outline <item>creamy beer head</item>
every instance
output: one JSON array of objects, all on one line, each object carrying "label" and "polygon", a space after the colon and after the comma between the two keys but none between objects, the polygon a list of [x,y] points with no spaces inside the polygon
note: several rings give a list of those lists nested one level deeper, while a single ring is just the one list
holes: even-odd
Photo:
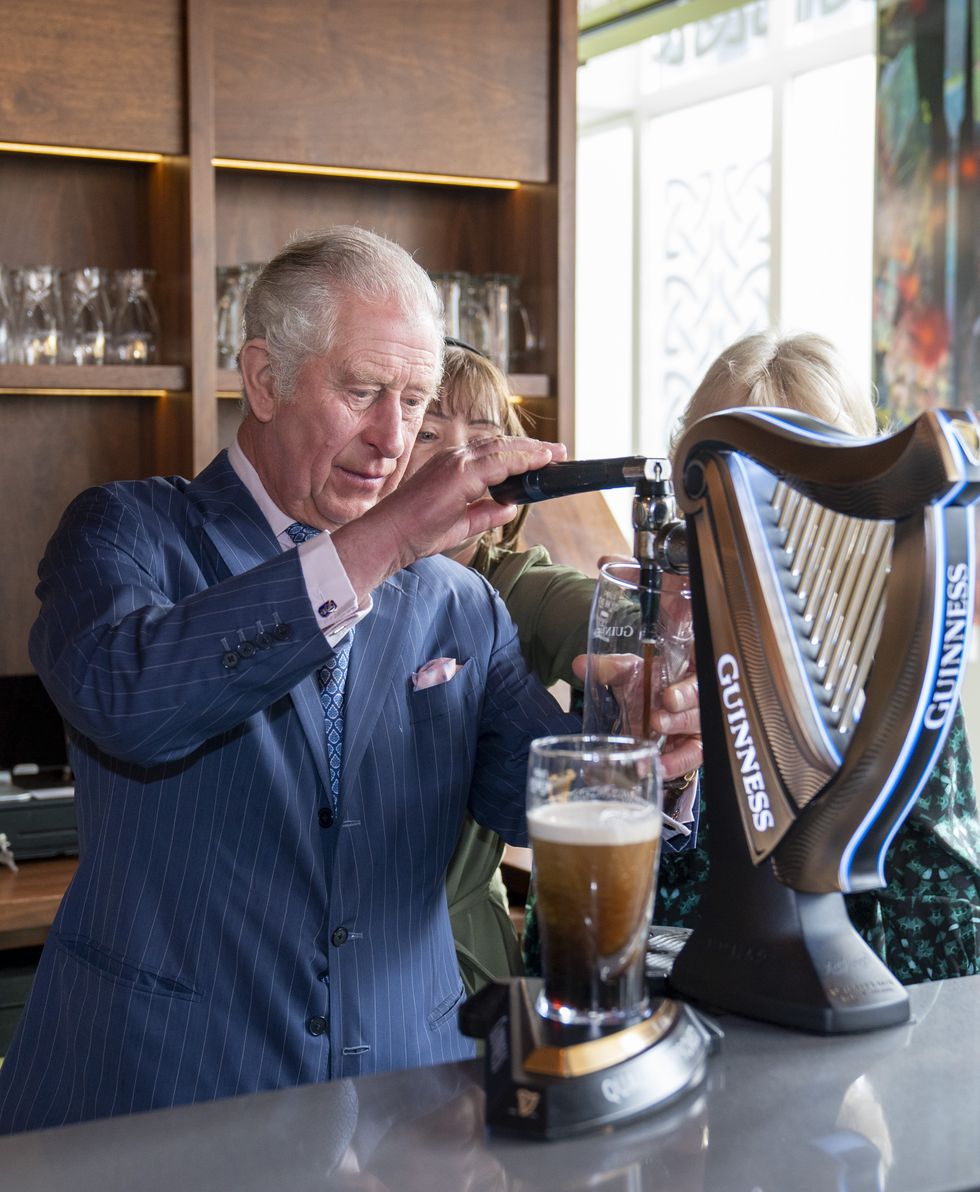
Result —
[{"label": "creamy beer head", "polygon": [[597,798],[582,800],[556,801],[539,805],[528,812],[528,830],[535,841],[547,841],[560,844],[619,846],[654,841],[660,837],[662,818],[659,808],[649,803],[630,803]]},{"label": "creamy beer head", "polygon": [[567,1022],[598,1015],[628,1019],[646,1004],[644,969],[645,947],[652,910],[660,842],[662,816],[656,804],[626,803],[597,798],[548,802],[529,810],[528,826],[534,851],[538,918],[541,930],[546,1013]]}]

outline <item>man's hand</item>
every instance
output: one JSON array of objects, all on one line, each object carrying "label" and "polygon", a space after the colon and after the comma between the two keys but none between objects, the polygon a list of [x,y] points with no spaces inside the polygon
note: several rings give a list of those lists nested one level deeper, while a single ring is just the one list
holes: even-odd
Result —
[{"label": "man's hand", "polygon": [[697,676],[693,675],[684,678],[663,690],[661,698],[662,706],[651,714],[651,722],[654,729],[665,736],[661,757],[664,781],[680,777],[700,767],[703,761],[703,750],[701,734]]},{"label": "man's hand", "polygon": [[472,536],[509,522],[516,515],[517,506],[497,504],[487,493],[488,487],[516,474],[566,459],[564,445],[523,438],[501,436],[484,439],[439,453],[368,512],[334,532],[332,538],[356,593],[362,598],[387,577],[417,559],[439,553]]}]

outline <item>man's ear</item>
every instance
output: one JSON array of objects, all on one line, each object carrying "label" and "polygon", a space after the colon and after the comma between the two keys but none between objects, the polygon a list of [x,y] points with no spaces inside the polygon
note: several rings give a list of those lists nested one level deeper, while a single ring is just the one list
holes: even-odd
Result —
[{"label": "man's ear", "polygon": [[266,341],[261,338],[255,338],[246,342],[240,350],[240,365],[245,395],[251,414],[260,422],[267,423],[273,418],[278,402],[274,387]]}]

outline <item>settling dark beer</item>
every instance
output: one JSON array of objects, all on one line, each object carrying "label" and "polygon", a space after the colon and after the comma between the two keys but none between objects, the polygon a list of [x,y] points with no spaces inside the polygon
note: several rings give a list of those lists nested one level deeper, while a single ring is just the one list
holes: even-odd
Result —
[{"label": "settling dark beer", "polygon": [[641,1016],[646,1007],[644,972],[645,948],[652,911],[663,817],[655,803],[612,801],[579,789],[572,800],[545,803],[528,811],[528,826],[534,853],[537,889],[537,911],[541,933],[545,985],[538,1011],[561,1021],[627,1022]]}]

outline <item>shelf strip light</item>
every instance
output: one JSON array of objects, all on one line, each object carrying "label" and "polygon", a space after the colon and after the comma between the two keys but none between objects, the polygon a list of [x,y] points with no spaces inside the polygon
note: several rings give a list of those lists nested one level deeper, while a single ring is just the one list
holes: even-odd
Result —
[{"label": "shelf strip light", "polygon": [[221,157],[214,157],[211,164],[218,168],[326,176],[353,179],[365,179],[482,188],[513,190],[521,186],[518,180],[403,171],[251,160]]},{"label": "shelf strip light", "polygon": [[34,144],[4,141],[0,141],[0,151],[6,152],[94,159],[150,163],[156,163],[164,160],[161,153],[136,151]]},{"label": "shelf strip light", "polygon": [[0,395],[32,396],[36,395],[55,396],[99,396],[166,397],[178,390],[156,389],[87,388],[48,387],[36,386],[19,386],[17,387],[0,387]]}]

